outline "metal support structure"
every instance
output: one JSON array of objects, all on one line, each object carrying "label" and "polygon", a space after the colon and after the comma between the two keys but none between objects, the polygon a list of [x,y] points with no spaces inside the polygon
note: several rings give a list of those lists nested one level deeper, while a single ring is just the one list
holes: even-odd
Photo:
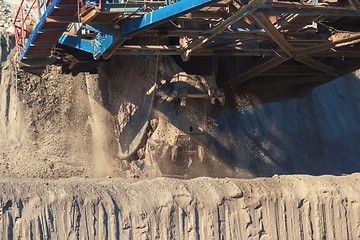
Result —
[{"label": "metal support structure", "polygon": [[191,1],[180,1],[146,14],[141,17],[136,18],[126,21],[120,22],[120,30],[117,30],[110,26],[95,24],[90,25],[97,30],[97,35],[93,42],[93,46],[91,47],[87,44],[82,44],[83,40],[79,37],[77,42],[72,36],[70,41],[66,39],[70,36],[64,36],[60,39],[60,43],[76,48],[87,47],[81,50],[92,52],[95,59],[99,59],[106,51],[105,59],[109,58],[126,39],[132,37],[138,33],[158,25],[189,12],[197,10],[212,3],[218,2],[221,0],[193,0]]},{"label": "metal support structure", "polygon": [[313,15],[338,16],[358,16],[359,12],[356,10],[343,7],[336,7],[321,5],[316,5],[304,4],[296,2],[269,2],[269,3],[260,7],[256,12],[267,14],[274,14],[278,15],[282,13],[290,14]]},{"label": "metal support structure", "polygon": [[360,33],[341,33],[334,36],[337,40],[332,41],[317,45],[307,48],[299,50],[296,52],[296,56],[299,57],[317,53],[329,50],[333,48],[341,47],[354,44],[359,43],[360,39]]},{"label": "metal support structure", "polygon": [[288,56],[293,57],[295,53],[294,49],[293,48],[289,42],[285,38],[274,26],[262,13],[256,13],[251,15],[251,16],[266,32],[271,38]]},{"label": "metal support structure", "polygon": [[[269,35],[289,57],[293,58],[296,54],[295,50],[294,49],[288,41],[271,23],[263,14],[259,13],[255,13],[250,16],[260,25],[264,28]],[[315,59],[304,56],[294,57],[295,60],[300,62],[306,65],[316,69],[327,74],[331,76],[338,77],[340,76],[339,72],[335,69],[334,68],[315,60]],[[282,56],[285,57],[287,56]]]},{"label": "metal support structure", "polygon": [[[332,76],[337,77],[341,76],[340,72],[334,68],[308,57],[308,55],[314,54],[326,51],[334,48],[351,44],[355,41],[360,40],[360,34],[348,34],[348,37],[340,36],[338,40],[315,47],[310,47],[302,50],[296,51],[294,55],[296,60],[302,63],[320,71]],[[293,56],[283,57],[279,56],[273,58],[268,61],[257,66],[247,71],[232,78],[221,86],[225,88],[231,87],[235,87],[245,82],[254,77],[264,73],[269,70],[274,68],[289,60],[293,58]]]},{"label": "metal support structure", "polygon": [[316,69],[327,74],[331,76],[337,77],[341,76],[340,75],[339,71],[334,68],[320,62],[312,58],[302,56],[304,57],[295,57],[295,60],[300,62],[311,67]]},{"label": "metal support structure", "polygon": [[59,40],[59,43],[69,46],[70,46],[79,50],[90,53],[93,53],[93,42],[94,41],[81,38],[79,38],[75,36],[68,35],[66,34],[67,35],[62,35]]},{"label": "metal support structure", "polygon": [[212,29],[207,33],[211,34],[207,37],[199,37],[198,39],[194,40],[184,48],[182,57],[185,61],[189,59],[191,52],[198,48],[221,33],[227,28],[238,21],[242,18],[251,13],[255,11],[263,5],[265,3],[270,1],[268,0],[252,0],[252,1],[248,3],[249,4],[243,6],[235,13],[230,17],[225,20],[217,26]]},{"label": "metal support structure", "polygon": [[[204,56],[224,58],[232,56],[241,58],[245,65],[227,81],[223,81],[223,87],[233,87],[253,84],[252,79],[269,78],[282,75],[273,74],[277,69],[283,67],[288,60],[293,60],[286,65],[305,68],[308,77],[319,76],[334,77],[342,75],[344,69],[338,70],[336,64],[337,60],[345,68],[352,67],[348,64],[356,65],[356,59],[360,58],[360,35],[357,27],[360,21],[359,0],[335,0],[330,3],[320,0],[315,3],[305,2],[290,2],[283,0],[253,0],[243,2],[232,0],[181,0],[145,1],[141,0],[123,1],[108,0],[110,1],[94,0],[89,6],[83,0],[52,0],[46,8],[38,8],[39,18],[32,32],[27,30],[25,23],[30,14],[21,8],[16,16],[17,21],[14,22],[19,65],[39,75],[51,61],[52,54],[61,51],[70,51],[74,48],[81,51],[74,51],[74,56],[82,51],[91,54],[83,54],[91,61],[109,58],[113,55],[171,55],[182,56],[183,60],[188,60],[190,56]],[[36,5],[39,7],[42,0],[34,0],[32,8]]]},{"label": "metal support structure", "polygon": [[134,36],[135,34],[150,28],[161,24],[177,17],[191,12],[196,11],[202,8],[217,2],[219,2],[222,0],[182,0],[169,5],[163,8],[156,10],[144,15],[144,16],[127,21],[122,22],[120,27],[121,29],[120,36],[127,37]]},{"label": "metal support structure", "polygon": [[238,86],[238,85],[247,81],[252,78],[280,65],[281,64],[289,60],[291,58],[289,57],[285,58],[281,57],[278,56],[271,59],[243,73],[232,78],[222,85],[220,86],[223,88],[229,88]]}]

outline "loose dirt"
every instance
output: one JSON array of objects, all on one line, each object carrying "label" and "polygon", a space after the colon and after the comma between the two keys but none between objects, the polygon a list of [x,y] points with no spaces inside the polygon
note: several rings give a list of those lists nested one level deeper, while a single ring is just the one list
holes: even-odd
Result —
[{"label": "loose dirt", "polygon": [[[254,95],[239,93],[226,96],[228,102],[236,102],[235,106],[211,105],[208,100],[190,101],[182,108],[179,100],[167,102],[159,92],[176,93],[185,79],[193,81],[191,87],[203,86],[201,76],[188,75],[169,57],[117,57],[101,65],[98,75],[83,73],[76,76],[58,74],[55,68],[49,67],[41,78],[16,71],[14,64],[14,40],[8,27],[11,18],[0,17],[0,30],[1,79],[0,86],[0,235],[2,239],[242,239],[250,238],[273,239],[360,239],[359,219],[360,139],[360,72],[358,71],[313,89],[309,95],[302,98],[264,103]],[[6,16],[13,14],[14,1],[0,1],[0,7]],[[244,178],[268,177],[250,180]],[[298,174],[316,175],[312,177]],[[135,82],[142,88],[136,88]]]},{"label": "loose dirt", "polygon": [[14,179],[0,180],[0,188],[2,192],[0,198],[0,238],[5,239],[359,239],[360,235],[359,223],[360,215],[360,174],[354,174],[350,176],[338,177],[325,176],[313,177],[297,175],[291,176],[278,176],[268,179],[245,180],[227,179],[199,178],[188,181],[164,178],[134,181],[122,179],[92,179],[74,178],[58,180],[24,179]]},{"label": "loose dirt", "polygon": [[[256,96],[236,95],[235,100],[239,102],[238,106],[231,108],[218,105],[211,105],[208,100],[200,102],[189,102],[186,107],[180,107],[179,101],[159,102],[159,98],[155,98],[154,102],[141,109],[138,104],[143,101],[142,97],[152,86],[140,91],[129,87],[129,83],[136,82],[141,86],[145,86],[147,79],[141,71],[132,71],[122,76],[121,70],[149,61],[144,57],[138,57],[125,61],[117,59],[103,65],[99,75],[81,74],[75,77],[57,74],[55,69],[49,68],[41,79],[22,73],[16,74],[11,54],[9,60],[3,62],[0,111],[2,118],[0,124],[1,140],[0,171],[2,176],[59,178],[76,176],[101,177],[109,176],[118,177],[138,177],[181,176],[185,178],[191,178],[200,176],[250,178],[283,174],[310,174],[314,175],[331,174],[337,175],[354,173],[360,170],[359,156],[360,150],[357,146],[360,141],[360,107],[358,94],[360,87],[358,71],[317,88],[308,97],[277,102],[263,103],[256,100]],[[172,79],[166,73],[180,71],[172,66],[171,59],[160,59],[159,79]],[[118,143],[129,143],[125,146],[137,146],[132,155],[127,155],[130,149]],[[131,141],[123,136],[133,136],[137,132],[142,133]],[[3,37],[4,44],[11,44],[11,39]],[[152,114],[143,113],[151,104]],[[134,125],[144,120],[149,123],[142,129],[143,124]],[[136,114],[143,118],[133,122],[128,121],[136,118]],[[131,118],[127,109],[132,109]]]}]

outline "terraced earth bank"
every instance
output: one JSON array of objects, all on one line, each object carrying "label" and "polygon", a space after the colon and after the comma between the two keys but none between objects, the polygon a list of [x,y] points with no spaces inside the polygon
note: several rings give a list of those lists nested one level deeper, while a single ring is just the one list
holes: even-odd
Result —
[{"label": "terraced earth bank", "polygon": [[[134,106],[145,91],[130,84],[136,82],[151,89],[154,83],[185,75],[171,58],[158,58],[158,72],[153,72],[153,57],[116,58],[102,65],[98,75],[82,74],[75,76],[57,74],[55,69],[49,67],[41,78],[17,72],[14,66],[13,38],[10,25],[16,1],[0,1],[0,45],[1,67],[0,90],[0,239],[255,239],[360,239],[359,189],[360,155],[360,84],[358,71],[313,89],[309,95],[302,98],[268,102],[263,102],[255,96],[240,93],[227,96],[227,101],[236,104],[221,106],[201,107],[209,104],[190,103],[186,108],[180,108],[178,102],[160,102],[157,98],[150,104],[152,109],[144,135],[136,140],[137,150],[130,156],[124,156],[124,146],[119,145],[119,134],[126,119],[125,110]],[[201,79],[197,76],[190,76],[186,78]]]},{"label": "terraced earth bank", "polygon": [[291,176],[275,176],[269,179],[246,180],[201,178],[186,181],[166,178],[132,181],[122,179],[111,179],[99,180],[74,178],[58,180],[40,180],[10,179],[0,180],[1,197],[0,228],[1,239],[359,239],[360,235],[359,223],[360,219],[360,174],[354,174],[349,176],[337,177],[326,176],[312,177],[299,175]]}]

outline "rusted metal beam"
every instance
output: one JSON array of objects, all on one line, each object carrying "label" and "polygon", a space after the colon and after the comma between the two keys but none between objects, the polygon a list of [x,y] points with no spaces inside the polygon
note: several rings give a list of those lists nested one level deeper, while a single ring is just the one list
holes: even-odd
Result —
[{"label": "rusted metal beam", "polygon": [[306,56],[312,54],[321,53],[319,52],[327,51],[333,48],[346,46],[349,45],[357,43],[360,41],[360,33],[345,33],[343,34],[338,34],[333,36],[334,38],[338,38],[339,39],[333,41],[322,44],[316,45],[305,49],[299,50],[295,53],[297,57]]},{"label": "rusted metal beam", "polygon": [[296,65],[284,63],[272,69],[265,72],[266,73],[259,74],[259,76],[306,76],[319,74],[323,74],[323,73],[308,66],[303,64],[296,64]]},{"label": "rusted metal beam", "polygon": [[190,56],[191,52],[198,48],[221,33],[230,26],[249,14],[255,11],[264,4],[270,1],[268,0],[253,0],[246,5],[244,5],[236,12],[230,17],[225,20],[221,23],[212,29],[207,32],[211,34],[210,35],[206,37],[200,37],[196,39],[186,46],[184,48],[182,58],[183,56],[183,60],[187,60]]},{"label": "rusted metal beam", "polygon": [[281,57],[278,56],[271,59],[247,71],[232,78],[221,86],[222,87],[226,88],[231,87],[235,87],[242,83],[246,82],[246,81],[275,67],[285,62],[291,58],[289,57],[285,58]]},{"label": "rusted metal beam", "polygon": [[100,14],[100,12],[96,10],[98,9],[92,8],[90,9],[85,12],[80,16],[81,18],[82,23],[88,23],[92,21],[92,19],[93,19]]},{"label": "rusted metal beam", "polygon": [[[295,52],[295,60],[296,60],[323,72],[329,75],[338,77],[342,75],[337,70],[327,65],[308,57],[308,55],[313,54],[318,54],[336,47],[350,45],[355,43],[360,42],[360,34],[351,34],[348,33],[344,34],[340,34],[333,36],[336,40],[327,43],[321,44],[303,49]],[[223,87],[234,87],[275,67],[283,63],[292,58],[292,55],[287,57],[276,57],[247,71],[232,78],[225,83]]]},{"label": "rusted metal beam", "polygon": [[336,51],[319,52],[321,53],[310,54],[307,56],[312,57],[337,57],[356,58],[360,57],[360,50],[353,51],[355,50],[340,51],[334,50]]},{"label": "rusted metal beam", "polygon": [[106,60],[110,58],[117,50],[126,40],[127,39],[123,39],[119,38],[120,39],[116,39],[112,45],[104,52],[103,57]]},{"label": "rusted metal beam", "polygon": [[255,22],[261,26],[276,44],[289,56],[293,56],[294,54],[294,50],[290,43],[287,40],[273,25],[266,16],[261,13],[255,13],[251,14],[251,16],[255,21]]},{"label": "rusted metal beam", "polygon": [[[311,15],[315,15],[322,16],[320,15],[333,16],[358,16],[358,11],[353,7],[354,9],[348,6],[341,7],[335,6],[323,5],[305,4],[301,2],[288,2],[279,1],[275,2],[270,2],[258,9],[257,12],[261,12],[265,14],[273,14],[278,15],[282,13],[290,14]],[[354,6],[356,6],[355,0],[348,0],[354,2]]]},{"label": "rusted metal beam", "polygon": [[360,11],[360,4],[358,0],[349,0],[349,2],[353,7],[355,10]]},{"label": "rusted metal beam", "polygon": [[330,66],[320,62],[312,58],[303,56],[304,57],[295,57],[295,60],[313,68],[325,73],[331,76],[337,77],[341,76],[339,71],[334,68]]},{"label": "rusted metal beam", "polygon": [[73,16],[47,16],[46,19],[46,23],[72,23],[77,21],[77,18]]}]

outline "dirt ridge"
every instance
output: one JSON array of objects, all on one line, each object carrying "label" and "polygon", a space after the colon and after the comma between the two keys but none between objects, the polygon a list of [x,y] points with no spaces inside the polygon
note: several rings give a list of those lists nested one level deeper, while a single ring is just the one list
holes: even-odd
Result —
[{"label": "dirt ridge", "polygon": [[74,178],[58,180],[24,179],[0,179],[0,238],[5,239],[178,239],[325,239],[359,239],[360,235],[359,223],[360,215],[360,173],[339,177],[328,176],[314,177],[300,175],[292,176],[277,176],[267,179],[246,180],[201,178],[190,180],[180,180],[164,178],[135,181],[120,179],[84,179]]}]

